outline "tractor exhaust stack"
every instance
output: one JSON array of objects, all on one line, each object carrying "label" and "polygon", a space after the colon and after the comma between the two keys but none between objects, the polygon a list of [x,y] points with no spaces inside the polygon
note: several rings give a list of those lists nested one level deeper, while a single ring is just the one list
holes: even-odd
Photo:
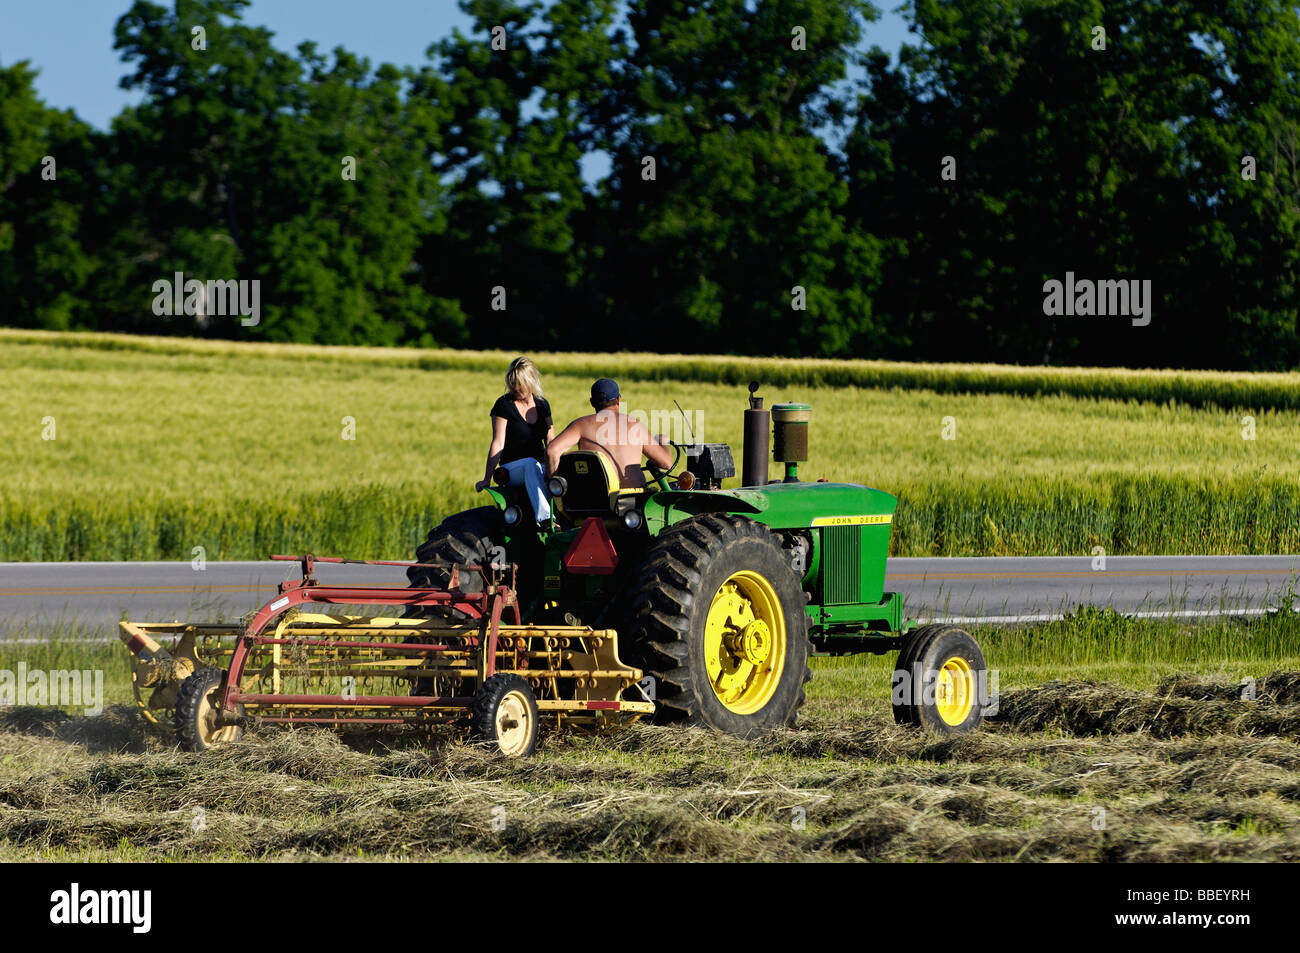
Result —
[{"label": "tractor exhaust stack", "polygon": [[749,406],[744,415],[744,432],[742,486],[765,486],[768,481],[769,438],[771,428],[770,423],[770,412],[763,408],[763,399],[754,395],[760,384],[756,381],[749,383]]}]

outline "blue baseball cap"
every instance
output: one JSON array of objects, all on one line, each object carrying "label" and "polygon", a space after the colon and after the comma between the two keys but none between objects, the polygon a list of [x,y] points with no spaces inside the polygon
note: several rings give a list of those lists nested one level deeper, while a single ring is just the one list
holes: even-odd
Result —
[{"label": "blue baseball cap", "polygon": [[596,381],[591,388],[591,400],[600,403],[604,403],[620,398],[620,392],[617,383],[611,379],[603,378]]}]

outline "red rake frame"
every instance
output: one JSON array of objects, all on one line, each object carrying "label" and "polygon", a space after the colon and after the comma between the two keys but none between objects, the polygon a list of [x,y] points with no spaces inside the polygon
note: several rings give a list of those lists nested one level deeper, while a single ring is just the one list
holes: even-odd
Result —
[{"label": "red rake frame", "polygon": [[[463,709],[472,705],[472,697],[446,696],[360,696],[346,699],[338,695],[301,695],[245,693],[240,690],[248,660],[255,647],[288,642],[267,633],[286,611],[303,604],[350,605],[386,605],[412,607],[444,606],[481,621],[480,636],[468,640],[470,645],[481,648],[478,676],[481,682],[494,674],[499,630],[505,609],[512,610],[515,625],[521,624],[513,564],[506,569],[478,565],[460,566],[451,564],[327,558],[307,554],[300,556],[274,555],[270,559],[300,562],[303,578],[280,583],[277,596],[255,612],[236,645],[220,688],[222,721],[237,722],[240,704],[302,706],[345,710],[349,708],[385,709]],[[315,563],[353,564],[450,569],[451,576],[447,587],[323,586],[314,577]],[[330,718],[258,717],[259,721],[274,722],[350,724],[402,724],[415,719],[398,715],[392,718],[350,717],[332,714]],[[460,572],[467,570],[479,573],[484,583],[479,594],[460,591]],[[428,654],[449,648],[425,643],[403,646],[384,643],[384,650]],[[314,642],[325,648],[365,647],[365,643],[334,639]]]}]

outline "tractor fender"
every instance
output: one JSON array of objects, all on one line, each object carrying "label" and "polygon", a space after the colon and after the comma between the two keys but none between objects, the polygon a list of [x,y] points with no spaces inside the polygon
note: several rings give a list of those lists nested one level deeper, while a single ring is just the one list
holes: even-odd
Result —
[{"label": "tractor fender", "polygon": [[488,486],[482,492],[486,493],[491,499],[494,506],[500,511],[504,511],[508,505],[508,503],[504,495],[494,487]]},{"label": "tractor fender", "polygon": [[759,493],[738,488],[725,490],[669,490],[656,493],[653,497],[654,501],[665,509],[677,509],[697,514],[716,512],[760,513],[767,508],[767,500]]},{"label": "tractor fender", "polygon": [[652,534],[656,535],[672,524],[691,517],[711,513],[725,512],[757,517],[764,507],[763,500],[746,498],[736,490],[669,490],[655,493],[646,499],[644,509],[647,524]]},{"label": "tractor fender", "polygon": [[810,483],[798,482],[714,490],[672,490],[655,493],[647,502],[647,518],[652,524],[658,519],[662,525],[675,523],[682,519],[707,513],[725,512],[751,516],[774,529],[804,528],[822,525],[846,525],[865,522],[887,524],[891,522],[898,499],[886,492],[858,484],[840,483]]}]

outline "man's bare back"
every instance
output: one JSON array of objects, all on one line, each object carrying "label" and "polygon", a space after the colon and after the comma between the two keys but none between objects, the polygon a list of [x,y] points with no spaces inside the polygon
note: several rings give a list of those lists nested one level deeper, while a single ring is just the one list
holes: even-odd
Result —
[{"label": "man's bare back", "polygon": [[614,389],[615,404],[574,420],[550,442],[547,448],[549,472],[554,472],[564,451],[574,447],[605,452],[614,462],[619,472],[622,488],[644,487],[644,476],[641,470],[641,460],[643,455],[662,468],[668,468],[672,462],[672,454],[669,448],[652,439],[647,428],[638,420],[618,411],[616,401],[618,392]]}]

